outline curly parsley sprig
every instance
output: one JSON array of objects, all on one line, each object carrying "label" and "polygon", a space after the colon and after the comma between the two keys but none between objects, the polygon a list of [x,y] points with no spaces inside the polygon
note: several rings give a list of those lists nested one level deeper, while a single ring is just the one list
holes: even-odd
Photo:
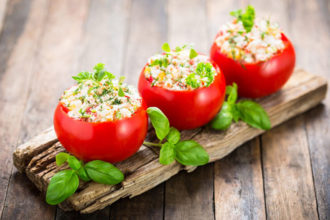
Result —
[{"label": "curly parsley sprig", "polygon": [[271,123],[268,115],[266,111],[262,107],[262,106],[255,102],[250,100],[242,100],[236,103],[238,95],[237,90],[237,86],[234,82],[232,86],[227,86],[226,89],[227,101],[224,102],[221,110],[211,122],[211,127],[217,130],[224,130],[228,129],[233,121],[237,122],[238,120],[242,120],[252,127],[264,130],[269,130],[271,127]]},{"label": "curly parsley sprig", "polygon": [[155,130],[156,135],[160,142],[159,143],[143,142],[147,146],[160,147],[160,153],[159,162],[164,165],[171,164],[175,160],[180,163],[184,165],[189,165],[198,166],[206,164],[209,162],[209,155],[205,150],[200,144],[193,140],[185,140],[181,141],[181,135],[179,131],[174,127],[170,127],[169,120],[161,110],[155,107],[149,107],[147,110],[150,120]]}]

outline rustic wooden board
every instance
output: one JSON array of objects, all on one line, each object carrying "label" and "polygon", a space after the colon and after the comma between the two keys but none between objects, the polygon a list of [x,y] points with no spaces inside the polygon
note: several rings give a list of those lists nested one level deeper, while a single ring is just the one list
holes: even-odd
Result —
[{"label": "rustic wooden board", "polygon": [[[142,146],[138,153],[127,160],[116,164],[125,174],[125,180],[120,184],[113,186],[104,185],[92,182],[86,183],[81,183],[78,191],[59,206],[65,210],[75,210],[84,213],[90,213],[105,207],[124,197],[133,197],[146,191],[165,181],[182,170],[193,171],[195,167],[185,167],[177,163],[164,166],[158,163],[158,156],[156,152],[146,147]],[[282,90],[277,93],[262,99],[257,100],[266,110],[270,117],[273,126],[276,126],[285,121],[315,106],[325,98],[327,87],[327,82],[324,78],[310,74],[302,70],[295,70],[295,72],[289,81]],[[55,155],[65,150],[56,139],[53,129],[51,128],[17,148],[13,155],[14,163],[18,170],[25,173],[28,177],[40,190],[44,192],[51,177],[60,170],[68,167],[64,165],[58,168],[55,163]],[[245,142],[265,132],[248,126],[242,122],[231,125],[231,128],[224,132],[215,131],[208,128],[204,128],[191,131],[185,131],[183,137],[188,138],[192,138],[197,141],[206,148],[210,156],[210,162],[220,159],[228,154]]]}]

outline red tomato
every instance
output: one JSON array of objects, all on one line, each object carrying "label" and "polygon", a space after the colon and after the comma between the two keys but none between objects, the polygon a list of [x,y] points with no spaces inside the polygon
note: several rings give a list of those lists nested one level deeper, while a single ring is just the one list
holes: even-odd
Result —
[{"label": "red tomato", "polygon": [[80,159],[85,161],[96,160],[101,160],[113,163],[124,160],[136,153],[142,144],[146,136],[148,119],[144,102],[142,105],[133,116],[114,121],[100,122],[88,122],[71,118],[67,114],[68,111],[60,102],[55,110],[54,119],[54,128],[57,135],[58,139],[66,150]]},{"label": "red tomato", "polygon": [[273,93],[279,90],[287,81],[293,72],[295,64],[295,52],[292,44],[286,36],[282,33],[282,39],[285,45],[284,50],[276,54],[270,59],[266,61],[255,63],[241,63],[226,56],[226,54],[221,53],[220,47],[214,42],[211,48],[210,57],[220,68],[225,76],[227,83],[231,85],[235,81],[238,86],[238,92],[240,96],[254,98],[262,97]]},{"label": "red tomato", "polygon": [[180,130],[191,129],[197,128],[207,123],[214,118],[220,109],[224,100],[225,92],[225,80],[223,75],[215,65],[218,72],[212,84],[208,87],[204,87],[192,90],[176,91],[155,86],[151,86],[151,82],[146,79],[144,75],[144,67],[140,75],[138,87],[140,94],[149,107],[157,107],[161,109],[168,118],[170,122],[170,125]]}]

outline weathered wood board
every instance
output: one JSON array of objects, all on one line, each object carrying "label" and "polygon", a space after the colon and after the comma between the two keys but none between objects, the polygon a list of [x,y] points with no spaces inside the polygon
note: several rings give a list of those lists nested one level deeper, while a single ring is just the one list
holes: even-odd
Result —
[{"label": "weathered wood board", "polygon": [[[155,150],[143,146],[134,156],[115,165],[125,173],[125,180],[121,183],[114,186],[110,186],[92,182],[84,183],[82,181],[77,192],[59,206],[64,210],[75,210],[84,213],[90,213],[105,207],[124,197],[133,197],[146,191],[165,181],[182,170],[193,171],[196,167],[185,167],[177,163],[164,166],[158,163],[158,156]],[[273,127],[297,115],[306,111],[320,103],[325,97],[327,89],[327,82],[324,78],[310,74],[302,70],[295,70],[294,74],[282,90],[270,96],[257,100],[268,112]],[[68,167],[65,165],[57,167],[55,163],[55,155],[65,150],[57,140],[53,128],[49,128],[41,134],[24,144],[18,146],[13,155],[14,164],[20,172],[25,172],[27,176],[36,186],[40,190],[45,192],[50,179],[58,171]],[[224,157],[245,142],[265,132],[248,126],[243,121],[232,125],[226,132],[212,130],[207,127],[190,131],[183,131],[183,138],[192,138],[205,147],[210,156],[210,162],[220,159]]]}]

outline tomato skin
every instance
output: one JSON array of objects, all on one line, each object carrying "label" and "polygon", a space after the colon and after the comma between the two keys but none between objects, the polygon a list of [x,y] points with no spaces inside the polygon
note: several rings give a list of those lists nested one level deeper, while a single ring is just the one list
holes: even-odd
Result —
[{"label": "tomato skin", "polygon": [[78,158],[85,161],[96,160],[101,160],[113,163],[121,161],[126,159],[138,151],[146,136],[148,123],[148,118],[145,104],[143,103],[136,113],[129,118],[124,118],[116,121],[98,122],[87,122],[71,118],[67,114],[67,110],[60,102],[55,110],[54,119],[54,128],[57,135],[58,139],[66,150]]},{"label": "tomato skin", "polygon": [[212,84],[208,87],[204,87],[188,91],[175,91],[155,86],[151,86],[151,82],[145,78],[144,73],[145,66],[142,71],[139,78],[138,87],[140,94],[146,103],[148,107],[157,107],[161,109],[168,118],[172,126],[180,130],[187,130],[200,127],[211,121],[221,108],[225,95],[225,78],[216,65],[215,67],[218,72]]},{"label": "tomato skin", "polygon": [[251,98],[257,98],[269,95],[277,91],[285,84],[292,74],[295,64],[295,51],[293,45],[286,36],[282,32],[282,39],[285,45],[284,50],[274,56],[267,61],[255,63],[241,63],[236,61],[222,53],[220,47],[214,42],[211,48],[210,57],[220,68],[222,70],[228,84],[230,86],[233,82],[237,82],[239,96]]}]

